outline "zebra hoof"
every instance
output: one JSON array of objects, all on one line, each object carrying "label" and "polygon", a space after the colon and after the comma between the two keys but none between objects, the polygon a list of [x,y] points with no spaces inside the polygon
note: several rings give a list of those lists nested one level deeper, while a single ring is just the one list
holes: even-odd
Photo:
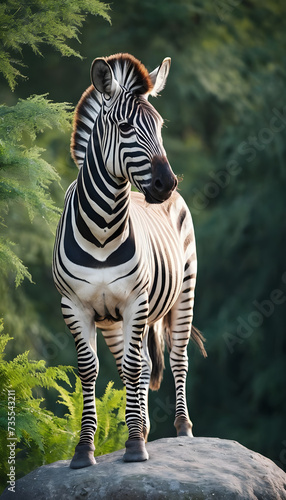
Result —
[{"label": "zebra hoof", "polygon": [[140,438],[142,439],[130,439],[126,441],[125,445],[126,447],[126,451],[123,457],[123,461],[126,462],[136,462],[145,461],[149,459],[149,456],[145,446],[145,443],[144,438]]},{"label": "zebra hoof", "polygon": [[177,431],[177,437],[184,436],[193,437],[192,428],[192,423],[188,420],[187,420],[182,417],[177,417],[175,420],[174,425]]},{"label": "zebra hoof", "polygon": [[96,464],[96,462],[94,456],[94,452],[95,448],[93,444],[78,444],[75,449],[75,453],[72,460],[71,459],[70,468],[75,469],[77,469],[87,467]]}]

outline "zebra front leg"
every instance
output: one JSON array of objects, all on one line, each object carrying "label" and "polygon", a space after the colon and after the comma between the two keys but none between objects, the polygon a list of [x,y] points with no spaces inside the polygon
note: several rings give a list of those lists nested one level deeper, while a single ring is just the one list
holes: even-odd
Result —
[{"label": "zebra front leg", "polygon": [[140,397],[140,383],[142,372],[142,359],[141,355],[142,341],[147,328],[146,321],[147,323],[148,306],[147,297],[141,295],[133,304],[131,308],[126,308],[123,321],[124,329],[124,354],[122,366],[126,389],[126,422],[129,433],[129,437],[125,444],[126,450],[123,459],[126,462],[146,461],[149,457],[145,446],[144,431],[144,417],[143,419]]},{"label": "zebra front leg", "polygon": [[71,332],[74,338],[77,352],[78,362],[78,371],[82,386],[83,396],[83,407],[80,438],[78,445],[76,446],[74,455],[69,467],[73,469],[84,468],[95,464],[94,451],[94,436],[97,426],[97,419],[95,403],[95,383],[98,373],[98,360],[96,352],[96,334],[95,325],[91,314],[88,322],[88,314],[85,310],[85,315],[69,301],[65,299],[62,302],[62,310],[65,321]]}]

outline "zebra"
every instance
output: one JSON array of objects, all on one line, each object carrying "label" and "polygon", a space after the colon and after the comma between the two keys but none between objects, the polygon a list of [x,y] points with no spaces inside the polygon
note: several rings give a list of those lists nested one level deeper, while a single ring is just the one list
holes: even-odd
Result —
[{"label": "zebra", "polygon": [[[168,345],[176,392],[175,426],[178,436],[192,436],[192,425],[186,404],[186,379],[188,368],[187,344],[191,336],[205,357],[204,339],[201,333],[192,326],[194,295],[197,268],[196,247],[192,217],[185,202],[176,189],[178,181],[167,159],[161,136],[162,118],[148,100],[149,95],[156,96],[164,88],[170,66],[170,58],[165,58],[160,66],[150,73],[141,62],[129,54],[121,53],[106,57],[96,58],[91,65],[91,85],[83,94],[76,108],[71,143],[71,153],[79,169],[78,177],[66,191],[64,207],[57,229],[53,258],[53,275],[55,284],[62,297],[61,307],[64,320],[74,338],[78,360],[78,370],[83,392],[83,407],[80,438],[70,465],[74,469],[95,464],[93,439],[97,426],[95,399],[95,384],[99,367],[96,343],[97,328],[100,329],[115,360],[119,374],[126,388],[126,423],[129,431],[123,460],[127,462],[145,461],[149,458],[145,445],[150,427],[148,412],[148,389],[159,389],[164,367],[164,344]],[[138,191],[131,191],[132,184]]]}]

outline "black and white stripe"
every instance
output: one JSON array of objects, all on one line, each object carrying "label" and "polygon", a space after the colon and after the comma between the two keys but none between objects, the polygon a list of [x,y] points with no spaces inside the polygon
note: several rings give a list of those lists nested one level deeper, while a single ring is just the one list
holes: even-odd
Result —
[{"label": "black and white stripe", "polygon": [[[78,356],[78,371],[82,383],[84,403],[80,441],[70,467],[78,468],[93,464],[93,440],[97,425],[94,391],[99,366],[96,348],[96,327],[100,328],[115,359],[119,373],[126,386],[127,395],[126,418],[129,433],[124,460],[129,461],[144,460],[148,458],[144,443],[149,431],[147,400],[149,387],[158,388],[162,377],[164,338],[170,348],[170,360],[176,387],[176,404],[175,425],[179,435],[191,435],[192,424],[189,419],[185,393],[185,386],[188,367],[187,346],[191,334],[204,353],[203,340],[199,332],[192,329],[193,307],[197,265],[194,232],[191,217],[186,204],[176,190],[177,181],[167,160],[161,137],[162,118],[147,100],[149,94],[156,94],[163,88],[169,71],[170,61],[166,58],[160,67],[150,74],[141,63],[127,54],[120,54],[107,58],[96,59],[92,66],[92,85],[83,95],[77,107],[72,138],[72,154],[79,168],[78,178],[67,191],[63,213],[58,227],[54,251],[53,270],[55,284],[62,296],[62,310],[64,319],[74,338]],[[137,188],[139,193],[131,192],[131,184]]]}]

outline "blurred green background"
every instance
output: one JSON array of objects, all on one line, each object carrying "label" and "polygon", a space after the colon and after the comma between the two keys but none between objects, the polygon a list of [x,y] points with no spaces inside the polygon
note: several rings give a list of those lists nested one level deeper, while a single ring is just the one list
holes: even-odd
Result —
[{"label": "blurred green background", "polygon": [[[174,172],[183,179],[178,186],[192,213],[196,232],[198,259],[198,279],[193,323],[205,334],[208,357],[205,361],[191,344],[189,351],[188,402],[195,436],[212,436],[235,440],[269,457],[285,470],[286,464],[286,354],[285,350],[286,302],[285,222],[286,148],[286,6],[282,0],[241,1],[237,0],[156,0],[114,0],[109,11],[111,24],[101,16],[87,15],[79,34],[80,43],[73,39],[68,44],[84,57],[62,57],[58,51],[46,44],[41,45],[41,56],[23,44],[21,57],[27,67],[19,68],[28,78],[18,80],[13,93],[3,76],[0,81],[1,103],[9,107],[34,94],[45,94],[56,103],[67,102],[74,106],[90,83],[89,70],[93,58],[127,51],[143,62],[151,72],[167,55],[173,59],[166,87],[159,98],[150,100],[165,120],[163,132],[164,145]],[[27,278],[16,288],[14,268],[2,269],[0,315],[4,320],[5,330],[15,338],[7,346],[7,360],[29,348],[31,359],[43,359],[51,366],[65,364],[77,366],[74,343],[63,322],[60,310],[60,297],[53,284],[51,273],[52,246],[58,213],[47,225],[36,207],[31,221],[24,201],[7,197],[1,200],[1,236],[15,243],[13,250],[32,275],[33,284]],[[61,182],[51,179],[47,189],[57,207],[63,207],[64,191],[78,173],[69,153],[70,130],[65,124],[63,132],[54,127],[37,131],[36,145],[46,150],[40,154],[59,174]],[[159,392],[150,393],[151,440],[174,435],[174,389],[167,355],[164,379]],[[101,397],[109,380],[114,380],[116,388],[121,387],[113,359],[99,334],[98,345],[100,368],[96,393]],[[49,392],[46,397],[50,409],[60,415],[60,409]],[[28,148],[30,139],[27,130],[21,140]],[[21,183],[29,182],[23,174]]]}]

